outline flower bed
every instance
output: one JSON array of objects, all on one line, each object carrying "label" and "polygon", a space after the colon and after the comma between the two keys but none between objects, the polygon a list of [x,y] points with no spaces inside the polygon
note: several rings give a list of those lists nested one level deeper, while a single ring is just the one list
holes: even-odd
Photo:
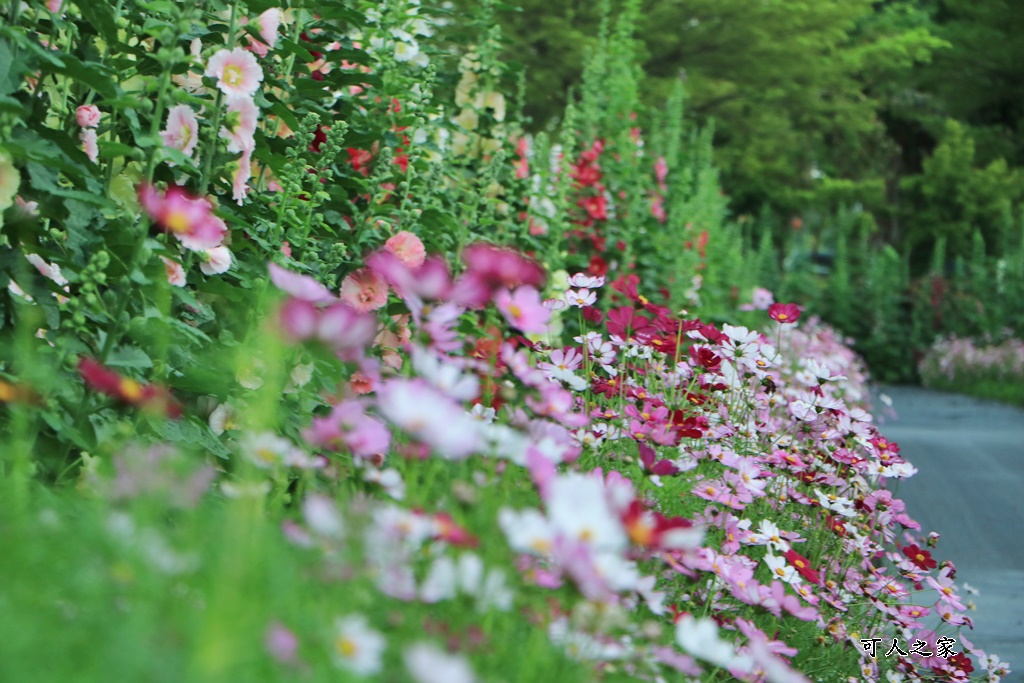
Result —
[{"label": "flower bed", "polygon": [[997,343],[950,337],[937,340],[919,363],[919,372],[925,386],[971,394],[983,397],[1024,405],[1024,342],[1011,338]]}]

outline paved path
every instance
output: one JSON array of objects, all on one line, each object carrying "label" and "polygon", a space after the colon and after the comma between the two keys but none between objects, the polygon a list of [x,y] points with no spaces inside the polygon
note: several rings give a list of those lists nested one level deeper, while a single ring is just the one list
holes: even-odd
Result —
[{"label": "paved path", "polygon": [[[974,631],[964,631],[977,647],[999,654],[1015,671],[1003,681],[1024,683],[1024,410],[971,398],[908,387],[887,387],[883,392],[892,398],[896,416],[885,417],[883,403],[875,401],[881,434],[898,443],[902,454],[919,469],[918,474],[900,484],[896,495],[906,501],[909,515],[921,523],[923,533],[934,530],[942,535],[934,554],[938,560],[951,559],[957,567],[957,583],[964,598],[973,600],[978,610],[970,614],[975,623]],[[964,581],[980,591],[979,596],[966,595],[962,588]]]}]

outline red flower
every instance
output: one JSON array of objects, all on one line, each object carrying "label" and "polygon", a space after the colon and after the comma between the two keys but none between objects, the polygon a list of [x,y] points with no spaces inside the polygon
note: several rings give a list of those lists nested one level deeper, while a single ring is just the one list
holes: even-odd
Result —
[{"label": "red flower", "polygon": [[814,584],[821,584],[821,579],[819,573],[811,567],[810,561],[791,549],[785,552],[785,557],[789,564],[795,568],[800,575],[808,581]]},{"label": "red flower", "polygon": [[149,384],[143,384],[133,379],[125,377],[94,360],[82,357],[78,365],[78,371],[90,388],[119,400],[124,403],[161,413],[173,419],[181,418],[182,410],[180,405],[165,388]]},{"label": "red flower", "polygon": [[776,303],[769,306],[768,311],[770,317],[781,324],[789,324],[796,323],[800,317],[801,313],[801,309],[795,304],[790,303],[788,304]]},{"label": "red flower", "polygon": [[913,564],[923,570],[929,570],[937,567],[937,563],[932,557],[930,552],[921,548],[915,544],[911,544],[902,548],[902,552]]}]

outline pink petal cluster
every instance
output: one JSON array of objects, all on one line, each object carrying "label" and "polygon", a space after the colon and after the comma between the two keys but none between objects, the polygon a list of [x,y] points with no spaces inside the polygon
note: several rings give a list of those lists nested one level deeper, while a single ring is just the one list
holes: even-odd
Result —
[{"label": "pink petal cluster", "polygon": [[166,128],[160,134],[164,145],[182,152],[186,157],[191,157],[198,143],[198,121],[192,108],[184,104],[178,104],[169,110]]},{"label": "pink petal cluster", "polygon": [[209,59],[205,72],[205,76],[217,79],[216,85],[224,95],[229,96],[252,97],[258,89],[263,79],[263,71],[256,59],[251,53],[241,48],[236,48],[232,50],[221,49]]},{"label": "pink petal cluster", "polygon": [[138,190],[139,201],[152,220],[161,228],[175,236],[188,250],[205,251],[220,246],[227,232],[226,224],[212,212],[212,207],[208,200],[191,196],[182,188],[174,186],[162,193],[150,184],[141,184]]}]

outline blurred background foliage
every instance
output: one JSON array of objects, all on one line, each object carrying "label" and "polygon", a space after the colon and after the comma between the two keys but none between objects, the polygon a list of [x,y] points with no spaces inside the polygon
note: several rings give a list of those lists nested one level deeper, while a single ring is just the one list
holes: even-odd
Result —
[{"label": "blurred background foliage", "polygon": [[[1015,38],[1024,28],[1024,16],[1014,2],[950,0],[817,0],[798,2],[778,0],[646,0],[641,3],[636,33],[644,76],[639,97],[654,110],[664,109],[678,80],[686,89],[686,117],[701,125],[714,121],[715,161],[734,216],[773,214],[777,232],[808,212],[834,212],[842,205],[859,206],[872,213],[879,230],[874,239],[911,252],[914,274],[926,272],[936,237],[945,237],[950,255],[968,254],[974,228],[980,229],[988,247],[997,249],[1006,210],[1014,210],[1024,194],[1024,148],[1018,132],[1024,113],[1024,48]],[[506,42],[505,60],[525,71],[525,113],[532,130],[554,130],[561,121],[572,89],[578,89],[588,54],[596,49],[602,17],[620,13],[622,1],[523,0],[498,6],[496,16]],[[471,12],[476,0],[455,0],[456,16]],[[461,31],[459,21],[448,30]]]}]

